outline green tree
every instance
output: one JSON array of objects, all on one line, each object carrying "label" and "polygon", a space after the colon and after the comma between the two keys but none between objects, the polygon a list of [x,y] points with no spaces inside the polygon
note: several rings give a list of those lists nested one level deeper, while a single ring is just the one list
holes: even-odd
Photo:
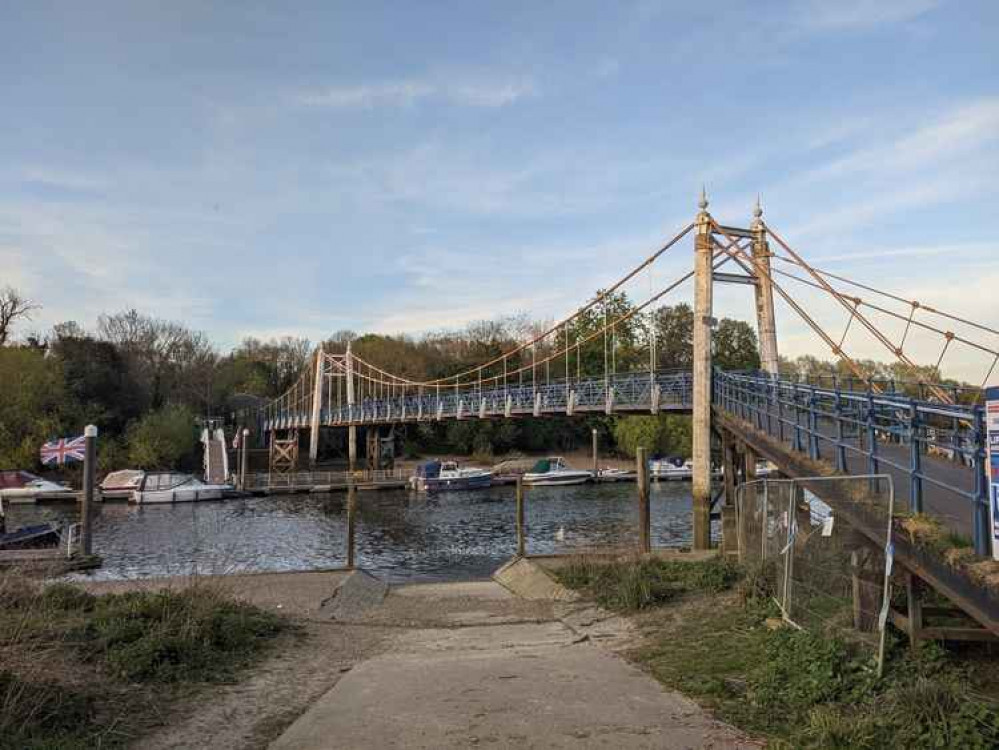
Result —
[{"label": "green tree", "polygon": [[760,356],[756,333],[752,327],[746,322],[728,318],[724,318],[719,323],[717,328],[712,337],[713,349],[713,365],[726,370],[758,370],[760,366]]},{"label": "green tree", "polygon": [[659,416],[630,416],[618,418],[614,426],[613,434],[618,450],[626,455],[635,457],[638,447],[644,447],[649,455],[678,455],[689,456],[691,452],[691,432],[690,419],[682,416],[668,415]]},{"label": "green tree", "polygon": [[136,468],[151,469],[163,469],[174,468],[184,463],[192,457],[197,441],[197,432],[195,415],[189,407],[178,404],[170,404],[148,413],[128,427],[127,442],[129,463]]},{"label": "green tree", "polygon": [[65,390],[61,363],[56,359],[46,357],[41,350],[30,348],[0,348],[0,457],[0,468],[33,468],[39,463],[39,449],[44,442],[61,436],[66,424],[66,414],[71,404]]}]

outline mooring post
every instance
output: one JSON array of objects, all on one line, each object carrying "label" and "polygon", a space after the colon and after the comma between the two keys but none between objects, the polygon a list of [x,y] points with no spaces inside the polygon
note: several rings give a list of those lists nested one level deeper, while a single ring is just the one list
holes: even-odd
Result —
[{"label": "mooring post", "polygon": [[762,369],[775,379],[779,374],[779,364],[771,270],[771,255],[766,237],[766,229],[762,217],[763,212],[759,196],[753,212],[754,216],[750,228],[753,235],[752,252],[754,274],[756,278],[755,291],[756,310]]},{"label": "mooring post", "polygon": [[516,481],[516,523],[517,545],[517,556],[524,557],[526,553],[524,498],[523,483],[522,476],[517,476]]},{"label": "mooring post", "polygon": [[598,464],[598,432],[596,428],[592,428],[592,469],[594,481],[596,481],[599,475]]},{"label": "mooring post", "polygon": [[711,399],[712,357],[711,352],[713,263],[711,217],[707,210],[708,201],[702,188],[695,239],[695,303],[693,327],[693,369],[692,438],[693,466],[692,484],[693,506],[693,547],[697,550],[710,549],[711,463]]},{"label": "mooring post", "polygon": [[94,496],[96,472],[96,443],[99,429],[94,425],[87,425],[84,432],[85,440],[83,490],[81,506],[80,546],[82,555],[88,556],[92,554],[92,505],[94,501]]},{"label": "mooring post", "polygon": [[648,466],[646,458],[646,451],[644,447],[638,447],[636,453],[636,460],[639,512],[639,530],[640,552],[646,554],[651,552],[651,516],[650,511]]},{"label": "mooring post", "polygon": [[356,488],[352,482],[348,484],[347,499],[347,568],[351,570],[355,568],[356,523]]},{"label": "mooring post", "polygon": [[246,483],[248,471],[248,451],[249,449],[248,442],[250,431],[247,427],[242,430],[242,439],[240,443],[241,450],[240,473],[240,491],[246,491]]}]

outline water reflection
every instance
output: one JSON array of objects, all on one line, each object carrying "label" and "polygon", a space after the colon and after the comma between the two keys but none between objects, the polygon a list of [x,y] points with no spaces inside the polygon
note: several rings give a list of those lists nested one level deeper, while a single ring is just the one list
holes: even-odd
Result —
[{"label": "water reflection", "polygon": [[[106,559],[103,569],[86,575],[103,579],[248,571],[312,570],[339,566],[345,562],[346,494],[287,495],[218,502],[141,507],[114,502],[98,506],[94,526],[94,548]],[[358,493],[357,563],[391,580],[450,580],[486,577],[515,552],[513,489],[507,486],[472,492],[422,496],[403,491],[367,492]],[[527,548],[530,553],[548,553],[608,545],[637,544],[637,498],[634,484],[534,488],[528,490],[526,502]],[[678,483],[652,485],[653,545],[661,547],[687,546],[691,542],[690,484]],[[73,519],[75,507],[67,506],[13,506],[13,524],[34,523],[43,513]],[[555,541],[559,529],[564,529],[564,539]]]}]

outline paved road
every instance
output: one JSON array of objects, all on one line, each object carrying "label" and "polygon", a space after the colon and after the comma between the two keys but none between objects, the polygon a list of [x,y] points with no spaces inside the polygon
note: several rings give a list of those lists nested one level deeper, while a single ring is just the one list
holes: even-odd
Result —
[{"label": "paved road", "polygon": [[[493,582],[402,587],[393,591],[383,605],[366,616],[370,622],[405,621],[416,627],[404,629],[390,649],[352,669],[271,745],[269,750],[394,749],[441,749],[477,747],[530,749],[535,748],[759,748],[734,729],[711,719],[692,701],[662,688],[657,682],[609,650],[595,644],[556,619],[529,616],[522,603]],[[435,627],[420,627],[420,621],[431,616]]]}]

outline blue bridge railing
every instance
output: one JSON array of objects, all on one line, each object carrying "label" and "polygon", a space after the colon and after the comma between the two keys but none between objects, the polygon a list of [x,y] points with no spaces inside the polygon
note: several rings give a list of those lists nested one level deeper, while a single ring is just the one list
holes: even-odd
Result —
[{"label": "blue bridge railing", "polygon": [[[427,389],[421,393],[380,399],[365,399],[353,405],[324,405],[320,412],[320,423],[324,426],[342,426],[354,424],[385,424],[403,422],[515,416],[546,416],[600,411],[611,413],[678,411],[690,411],[692,395],[692,375],[688,370],[671,372],[618,374],[603,378],[559,379],[543,385],[517,384],[494,388],[453,390],[446,387]],[[278,413],[264,423],[265,430],[309,427],[311,415],[307,409],[289,409]]]},{"label": "blue bridge railing", "polygon": [[902,496],[908,495],[910,512],[936,516],[956,533],[972,536],[978,554],[988,554],[989,543],[984,414],[982,406],[933,403],[896,392],[850,391],[775,379],[763,373],[744,374],[718,371],[713,378],[713,402],[716,408],[735,416],[794,451],[808,456],[811,460],[828,460],[841,473],[864,474],[891,473]]}]

